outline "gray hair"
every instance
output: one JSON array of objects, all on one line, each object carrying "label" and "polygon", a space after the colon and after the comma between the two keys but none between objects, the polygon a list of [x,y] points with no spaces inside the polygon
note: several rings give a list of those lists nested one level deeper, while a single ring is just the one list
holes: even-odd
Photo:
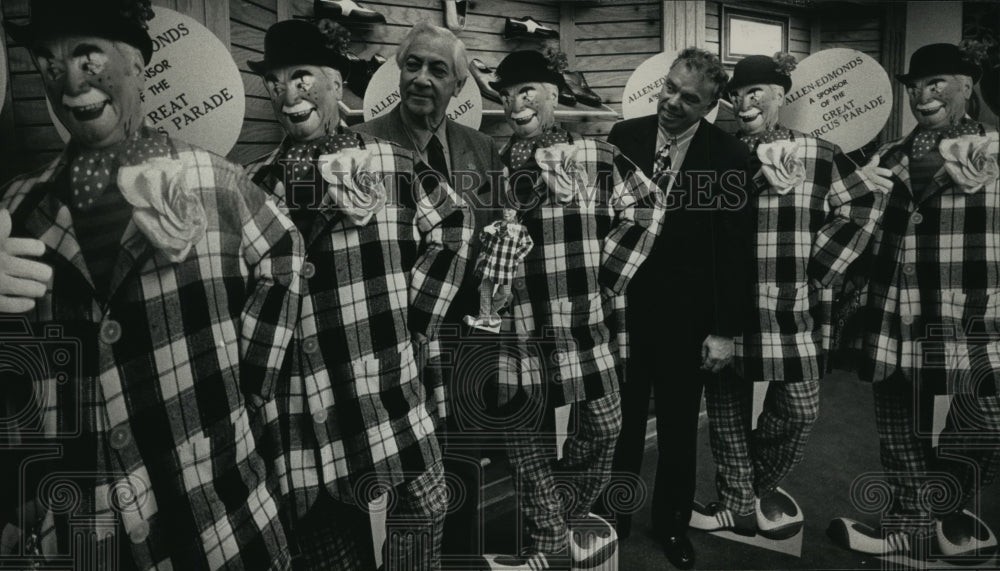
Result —
[{"label": "gray hair", "polygon": [[400,44],[395,57],[398,66],[402,69],[410,48],[417,38],[425,35],[447,41],[452,47],[452,60],[456,77],[460,81],[468,77],[468,63],[465,45],[455,34],[446,28],[433,25],[425,21],[420,21],[415,24],[403,39]]},{"label": "gray hair", "polygon": [[670,70],[679,63],[683,63],[688,71],[698,71],[709,81],[714,85],[713,96],[712,106],[716,103],[718,99],[722,97],[729,81],[729,77],[718,56],[708,51],[694,47],[688,47],[681,52],[670,66]]}]

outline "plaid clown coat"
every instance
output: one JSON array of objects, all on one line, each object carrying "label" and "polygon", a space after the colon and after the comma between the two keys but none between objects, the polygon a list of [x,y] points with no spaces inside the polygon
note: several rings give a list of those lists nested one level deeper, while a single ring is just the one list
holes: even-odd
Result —
[{"label": "plaid clown coat", "polygon": [[522,222],[535,244],[512,287],[511,317],[518,339],[524,345],[515,375],[500,375],[500,384],[517,383],[531,394],[544,394],[548,403],[556,405],[592,400],[618,391],[620,362],[627,356],[624,292],[632,276],[647,257],[660,230],[665,210],[664,193],[612,144],[580,137],[558,129],[545,138],[571,144],[576,158],[563,164],[570,176],[580,175],[569,196],[562,195],[566,189],[550,189],[532,160],[515,172],[510,170],[511,142],[500,152],[511,187],[520,185],[517,180],[523,177],[533,181],[529,207],[522,213]]},{"label": "plaid clown coat", "polygon": [[884,209],[885,197],[835,144],[802,133],[781,129],[762,142],[754,144],[752,166],[758,169],[753,177],[755,226],[753,240],[751,303],[743,335],[736,339],[736,368],[751,381],[791,381],[814,380],[822,377],[825,356],[831,342],[831,315],[834,287],[840,284],[849,266],[859,258],[869,245],[878,220]]},{"label": "plaid clown coat", "polygon": [[[347,131],[354,136],[352,144],[372,154],[372,173],[385,185],[386,205],[361,227],[349,224],[325,191],[310,228],[305,232],[307,291],[303,298],[302,318],[295,332],[290,380],[277,390],[277,398],[264,407],[265,436],[261,438],[285,494],[289,495],[294,513],[304,515],[325,488],[334,499],[363,506],[386,491],[423,473],[441,459],[415,352],[414,333],[433,338],[464,274],[473,219],[465,202],[450,187],[424,175],[430,169],[414,161],[411,151],[367,135]],[[249,167],[277,199],[284,202],[279,149]]]},{"label": "plaid clown coat", "polygon": [[860,376],[869,381],[882,381],[898,370],[909,380],[927,382],[940,389],[955,389],[955,382],[973,382],[963,388],[988,395],[996,394],[1000,377],[1000,184],[996,176],[998,133],[979,125],[982,135],[942,141],[942,147],[958,144],[967,160],[964,170],[953,160],[946,160],[921,193],[914,188],[910,176],[910,149],[914,133],[884,146],[879,152],[882,166],[892,171],[893,186],[883,220],[875,234],[867,293],[861,312],[864,322]]},{"label": "plaid clown coat", "polygon": [[512,283],[518,268],[533,246],[533,242],[525,227],[519,223],[513,223],[509,224],[498,221],[490,225],[496,230],[492,232],[483,231],[480,236],[482,246],[477,274],[478,277],[492,279],[496,284],[507,285]]},{"label": "plaid clown coat", "polygon": [[[48,449],[44,459],[25,458],[21,490],[4,488],[4,493],[47,506],[40,527],[42,554],[73,559],[72,567],[100,568],[121,555],[139,569],[287,569],[290,560],[278,514],[277,489],[269,481],[252,432],[248,401],[259,402],[271,398],[298,317],[303,244],[293,225],[236,164],[180,142],[168,141],[171,158],[184,166],[177,180],[202,202],[207,225],[205,233],[181,262],[171,263],[130,220],[122,236],[106,299],[98,295],[77,239],[70,210],[61,197],[69,194],[68,152],[38,172],[14,180],[1,191],[0,207],[12,211],[13,236],[39,238],[47,247],[41,261],[53,267],[52,287],[25,318],[43,349],[38,358],[55,365],[26,380],[36,411],[35,421],[3,429],[4,447]],[[3,382],[10,388],[16,381],[6,371]],[[43,356],[46,343],[54,350],[49,361]],[[73,501],[66,502],[68,488],[75,489]],[[12,344],[30,348],[31,340]]]}]

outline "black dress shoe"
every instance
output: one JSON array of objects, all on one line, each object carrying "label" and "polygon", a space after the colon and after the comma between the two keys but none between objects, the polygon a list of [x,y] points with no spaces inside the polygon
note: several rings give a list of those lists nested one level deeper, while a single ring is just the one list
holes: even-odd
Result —
[{"label": "black dress shoe", "polygon": [[521,18],[506,18],[503,39],[521,38],[542,39],[555,39],[559,38],[559,33],[555,30],[539,23],[529,16]]},{"label": "black dress shoe", "polygon": [[575,97],[576,101],[592,107],[600,107],[602,103],[602,99],[599,95],[592,91],[581,72],[563,72],[562,76],[568,88]]},{"label": "black dress shoe", "polygon": [[373,75],[386,60],[383,56],[376,54],[369,60],[364,60],[351,53],[348,52],[344,54],[349,61],[349,72],[346,79],[346,85],[356,94],[360,97],[364,97],[368,85]]},{"label": "black dress shoe", "polygon": [[695,560],[695,554],[693,546],[687,536],[683,535],[676,535],[666,536],[663,541],[663,548],[668,561],[677,568],[683,570],[690,569],[694,566]]},{"label": "black dress shoe", "polygon": [[490,82],[496,82],[498,79],[495,74],[495,68],[489,67],[480,59],[474,58],[469,63],[469,70],[479,87],[482,96],[497,103],[502,103],[501,97],[497,91],[490,86]]},{"label": "black dress shoe", "polygon": [[571,106],[575,106],[577,100],[575,96],[568,86],[564,83],[558,86],[558,103],[564,105]]},{"label": "black dress shoe", "polygon": [[323,18],[342,19],[350,21],[369,23],[386,23],[385,15],[375,11],[361,6],[353,0],[314,0],[314,15],[318,18]]}]

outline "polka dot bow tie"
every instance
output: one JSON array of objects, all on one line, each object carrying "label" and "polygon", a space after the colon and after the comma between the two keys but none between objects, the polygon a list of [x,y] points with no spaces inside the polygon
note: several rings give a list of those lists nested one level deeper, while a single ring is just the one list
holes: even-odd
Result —
[{"label": "polka dot bow tie", "polygon": [[537,148],[546,147],[557,144],[569,142],[566,133],[556,130],[550,130],[535,138],[529,139],[520,139],[514,142],[511,148],[510,169],[515,170],[520,169],[530,162],[534,160],[534,153]]},{"label": "polka dot bow tie", "polygon": [[740,136],[740,139],[754,152],[757,146],[785,140],[794,140],[794,135],[787,129],[781,128],[777,128],[755,135]]},{"label": "polka dot bow tie", "polygon": [[342,132],[333,135],[329,135],[316,140],[293,144],[284,155],[283,163],[285,167],[286,180],[310,180],[314,178],[317,172],[314,165],[315,160],[321,155],[335,153],[346,148],[353,148],[358,146],[357,134],[352,132]]},{"label": "polka dot bow tie", "polygon": [[936,150],[941,140],[949,138],[953,138],[965,135],[983,134],[980,125],[972,121],[963,121],[958,124],[945,129],[935,130],[923,129],[919,129],[913,140],[911,154],[911,159],[918,160],[925,156],[928,153]]},{"label": "polka dot bow tie", "polygon": [[170,157],[171,149],[167,137],[151,130],[142,130],[121,143],[100,149],[82,149],[72,161],[71,172],[72,205],[79,211],[85,211],[94,205],[99,197],[110,187],[120,167],[140,164],[154,157]]}]

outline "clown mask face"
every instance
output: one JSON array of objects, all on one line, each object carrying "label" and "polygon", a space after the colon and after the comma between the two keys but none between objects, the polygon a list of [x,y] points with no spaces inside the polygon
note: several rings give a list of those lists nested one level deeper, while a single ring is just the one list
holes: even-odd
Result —
[{"label": "clown mask face", "polygon": [[515,135],[523,139],[528,139],[538,136],[555,123],[554,112],[558,97],[558,91],[556,86],[549,84],[537,82],[530,82],[511,85],[500,90],[501,99],[503,103],[507,122],[512,128]]},{"label": "clown mask face", "polygon": [[967,103],[972,93],[972,81],[970,77],[962,75],[941,75],[916,79],[906,86],[911,110],[917,122],[923,127],[929,129],[941,129],[958,123],[965,116]]},{"label": "clown mask face", "polygon": [[741,133],[749,135],[759,134],[774,128],[778,123],[780,107],[784,104],[785,93],[783,87],[771,84],[754,84],[741,87],[730,93],[730,99],[738,118],[738,127]]},{"label": "clown mask face", "polygon": [[306,65],[277,68],[264,74],[264,82],[270,97],[276,118],[290,138],[297,141],[309,141],[336,131],[339,121],[339,103],[343,95],[343,82],[339,71],[331,68]]},{"label": "clown mask face", "polygon": [[32,55],[41,74],[46,94],[56,115],[70,133],[75,142],[85,148],[103,148],[123,140],[140,128],[142,115],[140,94],[142,87],[144,63],[140,51],[126,44],[88,36],[66,36],[45,41],[35,47]]}]

